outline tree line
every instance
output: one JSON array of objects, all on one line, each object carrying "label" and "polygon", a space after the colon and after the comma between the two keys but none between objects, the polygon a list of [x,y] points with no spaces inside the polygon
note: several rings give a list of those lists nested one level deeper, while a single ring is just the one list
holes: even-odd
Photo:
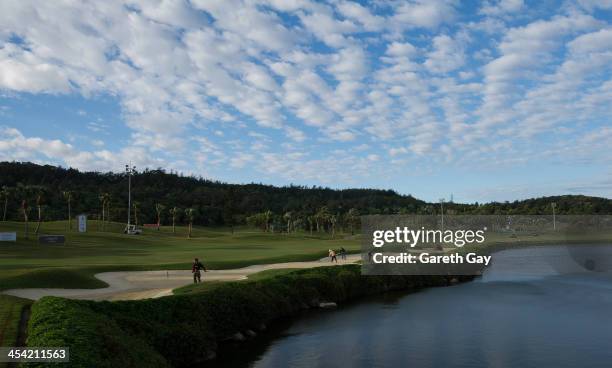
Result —
[{"label": "tree line", "polygon": [[[402,195],[392,190],[366,189],[349,189],[337,190],[321,187],[288,186],[280,187],[253,183],[240,185],[224,183],[193,176],[186,176],[161,169],[137,171],[132,178],[132,219],[135,224],[158,224],[214,226],[233,226],[247,224],[269,231],[304,231],[317,232],[356,231],[359,216],[375,214],[438,214],[441,205],[417,199],[410,195]],[[127,176],[117,173],[81,172],[76,169],[16,162],[0,162],[0,200],[2,204],[2,220],[29,221],[33,215],[38,229],[42,221],[67,219],[82,213],[106,223],[111,221],[124,222],[127,216]],[[551,214],[551,203],[556,203],[556,214],[612,214],[612,199],[583,196],[557,196],[510,202],[481,204],[443,203],[446,214]]]},{"label": "tree line", "polygon": [[[224,183],[158,169],[136,172],[132,179],[132,220],[138,223],[188,224],[191,218],[194,224],[206,226],[230,226],[247,224],[247,218],[269,211],[274,214],[269,221],[272,229],[272,223],[290,224],[294,229],[302,227],[301,222],[308,223],[308,216],[316,216],[320,229],[329,227],[328,222],[346,215],[352,208],[360,214],[393,213],[401,208],[416,211],[426,203],[409,195],[401,195],[391,190],[363,189],[353,189],[337,190],[320,187],[289,186],[279,187],[254,183],[241,185]],[[33,209],[41,208],[42,220],[63,220],[83,212],[101,220],[125,222],[127,215],[127,176],[117,173],[81,172],[75,169],[29,163],[9,162],[0,162],[0,200],[3,204],[3,220],[23,221],[23,204],[30,214]]]}]

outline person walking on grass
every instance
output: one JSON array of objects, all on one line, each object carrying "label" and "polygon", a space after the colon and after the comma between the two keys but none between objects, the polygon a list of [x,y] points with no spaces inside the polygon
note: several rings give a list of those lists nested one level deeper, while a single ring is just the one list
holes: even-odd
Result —
[{"label": "person walking on grass", "polygon": [[201,281],[201,271],[207,272],[206,268],[204,266],[199,260],[198,258],[195,258],[192,266],[192,270],[194,283],[200,283]]},{"label": "person walking on grass", "polygon": [[330,249],[329,250],[329,257],[330,257],[332,264],[335,260],[336,264],[338,262],[337,259],[336,252],[334,250]]}]

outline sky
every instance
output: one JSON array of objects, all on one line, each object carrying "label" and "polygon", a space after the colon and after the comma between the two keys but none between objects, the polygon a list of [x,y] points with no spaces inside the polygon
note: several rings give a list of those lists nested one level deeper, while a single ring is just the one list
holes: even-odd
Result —
[{"label": "sky", "polygon": [[612,0],[542,1],[501,0],[473,1],[413,0],[405,1],[217,0],[53,1],[5,0],[0,2],[0,161],[29,161],[93,171],[121,171],[129,161],[139,169],[158,168],[234,183],[258,182],[277,185],[320,185],[334,188],[363,187],[391,189],[427,200],[453,199],[457,202],[500,201],[559,194],[585,194],[612,198]]}]

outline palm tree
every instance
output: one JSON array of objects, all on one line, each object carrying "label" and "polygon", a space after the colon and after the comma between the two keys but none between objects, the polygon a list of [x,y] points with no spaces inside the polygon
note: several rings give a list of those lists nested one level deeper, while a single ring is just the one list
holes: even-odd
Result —
[{"label": "palm tree", "polygon": [[332,238],[336,237],[335,236],[335,229],[337,221],[337,217],[336,215],[333,215],[329,216],[329,221],[331,225],[332,234]]},{"label": "palm tree", "polygon": [[106,230],[106,224],[107,214],[106,210],[108,205],[110,201],[110,194],[108,193],[102,193],[99,197],[100,200],[102,205],[102,220],[103,230]]},{"label": "palm tree", "polygon": [[176,206],[169,210],[169,211],[172,216],[172,230],[174,235],[176,233],[175,228],[175,223],[176,215],[178,214],[179,210]]},{"label": "palm tree", "polygon": [[38,235],[39,233],[42,221],[42,210],[44,198],[44,190],[42,187],[38,187],[40,188],[37,188],[36,201],[38,216],[37,226],[35,230],[35,234]]},{"label": "palm tree", "polygon": [[0,197],[4,198],[3,214],[2,221],[6,221],[7,209],[8,204],[8,200],[11,195],[13,190],[7,186],[3,186],[1,190],[0,191]]},{"label": "palm tree", "polygon": [[29,210],[30,210],[27,203],[27,200],[23,199],[25,200],[22,200],[21,208],[24,219],[25,227],[25,239],[28,239],[28,234],[29,234],[28,230],[29,218],[28,213],[29,215]]},{"label": "palm tree", "polygon": [[287,222],[287,233],[289,233],[291,232],[291,228],[293,217],[293,213],[290,211],[289,211],[285,213],[283,217]]},{"label": "palm tree", "polygon": [[21,199],[21,212],[23,216],[25,228],[25,239],[28,239],[29,231],[29,215],[30,209],[27,202],[32,190],[30,186],[23,185],[20,182],[16,188],[16,196]]},{"label": "palm tree", "polygon": [[71,191],[65,191],[64,190],[63,195],[67,202],[68,210],[68,216],[69,230],[72,230],[71,204],[73,192]]},{"label": "palm tree", "polygon": [[266,232],[270,231],[270,222],[272,221],[273,213],[269,210],[268,210],[263,213],[263,218],[265,225],[265,230]]},{"label": "palm tree", "polygon": [[105,227],[110,224],[111,216],[110,206],[112,198],[110,193],[105,193],[106,199],[106,223]]},{"label": "palm tree", "polygon": [[157,215],[157,229],[159,232],[161,221],[161,214],[165,208],[164,204],[158,203],[155,205],[155,207]]},{"label": "palm tree", "polygon": [[105,202],[105,198],[104,194],[100,194],[99,197],[100,203],[101,201],[102,209],[102,224],[104,224],[105,214],[105,207],[106,209]]},{"label": "palm tree", "polygon": [[315,223],[315,217],[313,216],[308,216],[307,219],[309,226],[310,235],[312,236],[313,234],[313,230]]},{"label": "palm tree", "polygon": [[185,208],[185,213],[188,220],[188,238],[191,238],[192,234],[192,228],[194,216],[194,212],[193,208],[187,208],[186,210]]}]

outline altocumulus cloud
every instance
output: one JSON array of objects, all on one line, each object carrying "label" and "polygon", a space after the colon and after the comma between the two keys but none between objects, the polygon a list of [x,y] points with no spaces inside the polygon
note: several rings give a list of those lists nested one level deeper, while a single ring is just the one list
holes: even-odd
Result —
[{"label": "altocumulus cloud", "polygon": [[78,95],[93,101],[104,94],[117,97],[122,121],[131,136],[120,148],[106,148],[106,123],[93,121],[86,111],[78,110],[95,143],[88,149],[79,149],[57,136],[26,136],[19,128],[19,116],[0,120],[0,159],[33,160],[90,169],[115,170],[127,155],[139,166],[165,166],[191,173],[216,175],[222,178],[244,180],[237,172],[247,168],[270,181],[341,185],[380,183],[372,178],[394,179],[398,170],[389,163],[407,168],[421,167],[424,161],[437,165],[521,165],[535,158],[542,160],[564,158],[581,162],[605,163],[612,102],[612,33],[609,2],[577,1],[544,8],[545,4],[529,5],[520,0],[484,1],[476,6],[450,0],[376,2],[285,0],[52,1],[9,0],[0,2],[0,99],[19,99],[21,95]]}]

